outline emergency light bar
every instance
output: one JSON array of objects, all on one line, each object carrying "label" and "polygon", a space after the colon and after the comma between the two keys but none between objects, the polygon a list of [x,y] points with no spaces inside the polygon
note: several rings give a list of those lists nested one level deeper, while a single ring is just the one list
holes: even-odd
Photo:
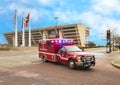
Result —
[{"label": "emergency light bar", "polygon": [[62,44],[73,44],[73,40],[52,40],[51,43],[54,43],[59,44],[57,43]]}]

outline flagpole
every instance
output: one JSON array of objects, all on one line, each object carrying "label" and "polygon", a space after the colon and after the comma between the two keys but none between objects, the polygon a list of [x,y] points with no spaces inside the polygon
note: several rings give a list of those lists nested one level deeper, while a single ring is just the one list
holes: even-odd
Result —
[{"label": "flagpole", "polygon": [[29,47],[31,47],[31,26],[29,24]]},{"label": "flagpole", "polygon": [[31,47],[31,28],[30,19],[30,15],[29,17],[29,47]]},{"label": "flagpole", "polygon": [[25,37],[24,24],[24,16],[23,18],[24,14],[23,12],[22,18],[23,22],[22,20],[22,26],[23,24],[22,29],[22,45],[24,48],[25,44]]},{"label": "flagpole", "polygon": [[[24,27],[28,26],[29,19],[30,15],[30,14],[29,12],[24,22],[24,18],[22,16],[22,46],[25,46],[25,34]],[[23,14],[24,14],[24,13],[23,12]]]},{"label": "flagpole", "polygon": [[29,22],[29,47],[31,47],[31,29],[30,18],[30,12],[29,15],[29,20],[28,18]]},{"label": "flagpole", "polygon": [[15,45],[17,48],[18,44],[18,38],[17,25],[17,10],[15,10],[15,17],[14,15],[15,19]]}]

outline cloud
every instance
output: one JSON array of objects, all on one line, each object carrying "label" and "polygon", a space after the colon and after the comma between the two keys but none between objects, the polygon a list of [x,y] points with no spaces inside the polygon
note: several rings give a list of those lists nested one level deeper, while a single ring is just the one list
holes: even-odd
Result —
[{"label": "cloud", "polygon": [[[100,44],[101,43],[105,45],[105,41],[101,41],[101,36],[106,35],[106,30],[108,29],[108,25],[111,31],[116,30],[117,34],[119,34],[120,26],[120,20],[116,18],[115,17],[119,16],[120,10],[120,5],[119,7],[120,2],[117,1],[119,0],[106,0],[108,1],[104,0],[101,1],[97,0],[92,0],[95,2],[93,3],[92,1],[92,5],[89,8],[91,9],[88,11],[82,11],[82,12],[77,10],[77,11],[74,9],[67,10],[59,8],[55,13],[56,16],[60,16],[60,18],[63,22],[68,23],[77,23],[75,22],[80,23],[78,22],[83,23],[92,29],[90,31],[90,36],[86,39],[88,40],[96,42],[96,44]],[[116,13],[119,13],[115,15],[114,15],[116,11]]]},{"label": "cloud", "polygon": [[[11,15],[13,16],[15,9],[19,10],[18,11],[18,17],[21,18],[22,16],[23,11],[24,13],[24,17],[26,17],[29,11],[30,13],[30,20],[32,23],[33,24],[37,26],[41,26],[41,25],[38,24],[42,24],[42,26],[44,26],[48,25],[52,25],[51,22],[53,22],[55,16],[56,17],[57,15],[58,19],[58,24],[71,24],[82,23],[91,28],[90,38],[94,40],[95,36],[98,37],[100,36],[101,32],[106,32],[107,26],[108,24],[111,28],[111,29],[115,28],[118,29],[118,33],[120,29],[119,27],[120,27],[119,23],[120,23],[119,17],[120,11],[120,1],[118,0],[100,0],[102,1],[96,0],[87,1],[83,0],[76,1],[68,0],[36,0],[34,1],[22,0],[19,1],[13,0],[14,1],[6,0],[5,1],[1,3],[4,3],[8,5],[4,7],[4,5],[0,3],[1,4],[0,9],[0,15],[5,14]],[[70,4],[73,3],[75,4]],[[22,19],[18,19],[20,20]],[[18,21],[20,22],[22,21]]]},{"label": "cloud", "polygon": [[82,21],[89,25],[89,26],[94,27],[98,27],[99,24],[100,26],[102,19],[101,15],[97,14],[93,12],[89,11],[90,12],[85,12],[81,13],[80,17]]},{"label": "cloud", "polygon": [[40,19],[44,19],[47,18],[48,20],[50,19],[46,17],[50,17],[51,15],[50,16],[50,11],[43,9],[36,9],[32,8],[31,11],[31,17],[34,22],[41,20],[40,21],[42,20]]},{"label": "cloud", "polygon": [[50,0],[37,0],[41,3],[40,4],[44,5],[48,5],[52,4],[52,1]]},{"label": "cloud", "polygon": [[74,18],[73,17],[75,16],[72,16],[74,12],[68,10],[64,11],[63,11],[60,9],[59,9],[55,11],[54,16],[57,16],[59,19],[60,20],[64,23],[68,23],[72,21],[72,23]]},{"label": "cloud", "polygon": [[30,8],[29,8],[24,5],[16,3],[12,2],[14,3],[11,3],[8,7],[8,9],[14,11],[16,8],[18,12],[18,15],[22,15],[24,11],[24,13],[26,13],[30,11]]},{"label": "cloud", "polygon": [[19,4],[15,3],[12,3],[9,7],[10,10],[14,11],[16,8],[18,12],[18,16],[22,16],[22,15],[24,11],[24,16],[26,16],[30,11],[30,18],[32,22],[36,22],[40,20],[40,19],[44,17],[48,14],[49,14],[49,11],[42,8],[31,8],[33,7],[29,8],[31,7],[27,7],[24,5]]},{"label": "cloud", "polygon": [[5,8],[1,7],[0,6],[0,10],[3,10],[1,11],[0,12],[0,14],[5,14],[7,11],[3,9]]},{"label": "cloud", "polygon": [[[58,0],[38,0],[40,4],[41,4],[45,6],[49,6],[50,7],[46,8],[40,6],[40,8],[29,8],[23,4],[13,3],[9,6],[9,9],[14,10],[15,10],[16,7],[18,10],[18,15],[21,16],[24,11],[26,15],[29,11],[31,13],[31,17],[32,21],[31,19],[32,22],[36,22],[40,20],[41,22],[43,19],[47,19],[47,21],[52,21],[55,16],[59,17],[58,20],[59,23],[57,24],[65,24],[63,23],[68,24],[79,23],[83,23],[89,27],[92,28],[92,32],[96,31],[97,30],[99,32],[105,29],[105,26],[107,26],[107,24],[112,24],[110,23],[114,24],[114,27],[119,27],[119,24],[115,24],[117,23],[117,20],[111,18],[111,16],[104,16],[104,14],[109,14],[109,13],[113,14],[113,11],[115,11],[119,12],[118,8],[119,6],[119,1],[117,0],[100,0],[102,1],[94,0],[92,1],[91,10],[87,11],[81,11],[83,12],[73,9],[67,9],[69,8],[69,5],[66,4],[66,3],[68,1],[63,1],[65,2]],[[58,3],[60,6],[57,8],[53,10],[48,9],[50,8],[54,8],[53,7],[52,5],[56,5],[57,7]],[[68,8],[64,9],[64,7],[65,3]],[[60,5],[60,4],[62,3],[62,5]],[[22,0],[21,3],[23,2]],[[25,1],[24,3],[26,3]],[[97,13],[98,12],[100,13]]]},{"label": "cloud", "polygon": [[[73,9],[66,10],[61,8],[57,9],[54,13],[54,15],[59,17],[60,20],[64,23],[77,23],[75,22],[80,23],[78,22],[83,23],[86,25],[91,28],[91,36],[100,36],[101,33],[105,33],[107,28],[107,24],[108,25],[112,28],[109,29],[113,30],[111,29],[116,28],[116,30],[120,30],[120,20],[114,17],[120,16],[119,15],[120,11],[119,7],[120,9],[120,1],[118,0],[100,0],[102,1],[97,0],[93,0],[92,3],[92,4],[89,8],[91,9],[88,11],[83,11],[81,12],[77,10],[77,11]],[[115,15],[114,15],[116,11],[116,13],[119,13]]]},{"label": "cloud", "polygon": [[30,4],[31,1],[24,0],[20,0],[19,3],[26,4]]},{"label": "cloud", "polygon": [[95,14],[95,13],[90,11],[88,12],[81,12],[83,13],[74,10],[72,11],[68,10],[64,11],[63,9],[63,12],[60,8],[59,10],[55,11],[54,15],[59,17],[60,20],[64,23],[84,23],[91,27],[96,27],[100,24],[101,24],[102,19],[101,15],[97,14]]},{"label": "cloud", "polygon": [[60,19],[60,24],[68,24],[79,23],[83,20],[82,19],[81,13],[75,10],[66,10],[59,8],[54,12],[54,16],[57,16],[58,18],[59,21]]},{"label": "cloud", "polygon": [[117,34],[119,34],[120,30],[120,20],[110,19],[106,18],[104,22],[105,22],[106,26],[106,28],[111,30],[112,31],[116,31]]},{"label": "cloud", "polygon": [[120,1],[118,0],[92,0],[92,3],[93,7],[92,5],[93,10],[100,13],[105,15],[109,15],[113,13],[114,12],[120,13]]},{"label": "cloud", "polygon": [[41,4],[39,5],[52,7],[54,6],[58,4],[60,4],[58,3],[62,0],[39,0],[37,1]]}]

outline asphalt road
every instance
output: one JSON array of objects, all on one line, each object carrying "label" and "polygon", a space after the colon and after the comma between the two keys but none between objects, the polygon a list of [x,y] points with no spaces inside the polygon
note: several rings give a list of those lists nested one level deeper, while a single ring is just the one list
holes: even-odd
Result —
[{"label": "asphalt road", "polygon": [[119,69],[115,67],[110,64],[113,59],[116,58],[116,59],[120,57],[119,56],[115,54],[106,54],[103,52],[104,48],[99,48],[101,49],[94,49],[88,50],[86,51],[95,54],[96,58],[96,66],[90,68],[85,70],[83,69],[72,70],[67,67],[67,66],[60,64],[53,63],[49,62],[45,63],[41,61],[38,57],[37,51],[20,51],[0,52],[0,85],[120,85],[120,69]]}]

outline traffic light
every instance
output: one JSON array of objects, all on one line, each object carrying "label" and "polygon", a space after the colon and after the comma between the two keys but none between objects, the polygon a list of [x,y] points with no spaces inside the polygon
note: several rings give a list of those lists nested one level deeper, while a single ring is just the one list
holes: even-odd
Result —
[{"label": "traffic light", "polygon": [[111,35],[110,30],[107,30],[106,33],[106,38],[107,42],[106,47],[106,51],[107,53],[111,52]]},{"label": "traffic light", "polygon": [[107,30],[107,43],[110,43],[111,39],[111,37],[110,30]]}]

